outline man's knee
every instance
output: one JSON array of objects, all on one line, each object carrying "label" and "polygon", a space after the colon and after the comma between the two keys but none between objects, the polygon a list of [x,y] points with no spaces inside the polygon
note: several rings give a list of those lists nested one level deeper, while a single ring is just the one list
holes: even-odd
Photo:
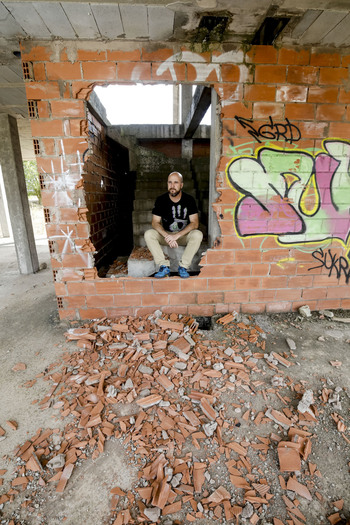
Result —
[{"label": "man's knee", "polygon": [[193,241],[198,243],[198,245],[200,245],[202,241],[203,237],[203,233],[199,230],[195,229],[197,230],[192,230],[189,234],[189,239],[193,240]]},{"label": "man's knee", "polygon": [[150,230],[146,230],[144,234],[144,238],[146,242],[156,240],[156,234],[157,234],[156,230],[152,229],[148,229]]}]

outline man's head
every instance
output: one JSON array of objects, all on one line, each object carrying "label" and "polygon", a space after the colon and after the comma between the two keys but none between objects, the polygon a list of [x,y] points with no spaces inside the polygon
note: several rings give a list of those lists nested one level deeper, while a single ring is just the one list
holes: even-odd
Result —
[{"label": "man's head", "polygon": [[183,179],[182,175],[178,172],[173,172],[169,175],[167,185],[168,183],[168,192],[171,198],[172,197],[176,197],[181,194],[181,193],[183,186]]}]

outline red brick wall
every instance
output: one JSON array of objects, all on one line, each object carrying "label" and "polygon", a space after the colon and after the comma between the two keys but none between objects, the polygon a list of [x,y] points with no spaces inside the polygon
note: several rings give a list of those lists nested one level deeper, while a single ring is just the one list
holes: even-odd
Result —
[{"label": "red brick wall", "polygon": [[[312,309],[350,307],[349,290],[349,204],[350,200],[348,167],[350,126],[349,55],[312,49],[276,49],[271,46],[254,46],[246,52],[236,51],[196,53],[165,48],[153,52],[130,42],[130,51],[119,50],[115,44],[54,44],[40,45],[24,42],[22,59],[33,62],[35,79],[27,82],[27,100],[38,100],[38,118],[32,121],[33,137],[39,141],[41,151],[37,159],[43,182],[43,204],[51,213],[47,226],[60,314],[62,318],[91,318],[152,311],[156,308],[196,315],[210,315],[235,309],[247,312],[274,312],[289,311],[307,303]],[[175,277],[166,280],[125,278],[97,279],[90,239],[91,229],[87,219],[91,212],[85,204],[83,153],[89,146],[85,101],[96,84],[130,82],[208,83],[215,87],[221,104],[222,152],[217,169],[216,187],[221,195],[213,205],[219,220],[222,235],[202,259],[203,268],[199,276],[185,280]]]}]

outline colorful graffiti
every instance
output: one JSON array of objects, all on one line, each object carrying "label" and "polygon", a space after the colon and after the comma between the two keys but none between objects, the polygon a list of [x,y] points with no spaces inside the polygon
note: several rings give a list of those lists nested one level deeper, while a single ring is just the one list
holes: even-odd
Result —
[{"label": "colorful graffiti", "polygon": [[234,219],[238,235],[242,237],[262,235],[275,235],[281,244],[296,244],[338,239],[346,246],[350,236],[350,141],[339,139],[326,139],[323,143],[323,149],[315,155],[302,150],[283,150],[276,147],[260,147],[254,156],[240,156],[232,160],[226,168],[229,184],[242,195],[235,208]]}]

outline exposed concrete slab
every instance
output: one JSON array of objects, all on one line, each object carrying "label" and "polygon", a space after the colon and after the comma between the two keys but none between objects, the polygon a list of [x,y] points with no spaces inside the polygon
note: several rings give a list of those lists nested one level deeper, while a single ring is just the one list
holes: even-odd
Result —
[{"label": "exposed concrete slab", "polygon": [[98,27],[100,32],[103,37],[110,38],[116,38],[124,34],[124,28],[121,19],[119,8],[118,4],[112,5],[90,4],[94,16]]},{"label": "exposed concrete slab", "polygon": [[91,39],[99,37],[99,30],[96,24],[94,15],[92,17],[92,9],[89,4],[77,2],[72,2],[70,3],[64,3],[63,8],[78,38],[84,38]]},{"label": "exposed concrete slab", "polygon": [[132,5],[120,4],[120,10],[122,18],[124,30],[126,38],[137,38],[148,37],[147,8],[143,5]]},{"label": "exposed concrete slab", "polygon": [[164,7],[152,6],[148,6],[148,14],[149,36],[150,40],[160,40],[169,38],[173,34],[174,26],[175,13],[171,10]]},{"label": "exposed concrete slab", "polygon": [[33,5],[39,13],[44,22],[47,27],[54,36],[64,38],[75,38],[75,32],[66,15],[63,9],[59,3],[52,3],[48,4],[40,2],[33,2]]}]

